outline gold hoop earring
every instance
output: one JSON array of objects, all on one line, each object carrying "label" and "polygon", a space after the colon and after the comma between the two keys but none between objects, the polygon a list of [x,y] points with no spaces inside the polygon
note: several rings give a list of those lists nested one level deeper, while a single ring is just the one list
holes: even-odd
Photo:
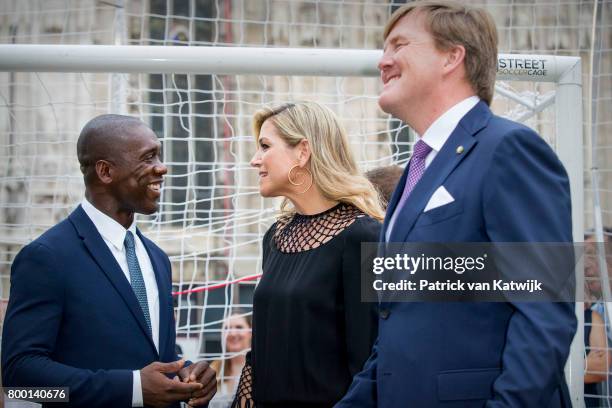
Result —
[{"label": "gold hoop earring", "polygon": [[[295,186],[300,186],[304,185],[304,181],[298,183],[293,180],[291,176],[292,171],[296,168],[299,168],[299,165],[295,164],[297,165],[292,166],[289,171],[287,176],[290,183]],[[313,183],[313,176],[311,172],[306,168],[300,168],[303,170],[308,174],[310,180],[308,184],[308,187],[302,191],[299,191],[298,194],[303,194],[307,192],[311,187]]]}]

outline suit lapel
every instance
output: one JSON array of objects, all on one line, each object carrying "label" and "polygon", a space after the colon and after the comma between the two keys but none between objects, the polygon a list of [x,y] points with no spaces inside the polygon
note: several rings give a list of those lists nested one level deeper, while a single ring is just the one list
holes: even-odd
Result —
[{"label": "suit lapel", "polygon": [[141,308],[129,282],[125,276],[119,265],[93,223],[84,211],[80,205],[68,216],[75,227],[85,246],[90,253],[92,257],[117,291],[140,326],[142,333],[148,340],[153,349],[157,352],[152,338],[150,334]]},{"label": "suit lapel", "polygon": [[158,258],[158,257],[154,255],[147,241],[141,233],[139,229],[137,229],[137,233],[146,249],[152,264],[158,288],[159,308],[159,353],[162,354],[162,350],[165,350],[166,343],[168,339],[166,335],[169,323],[170,325],[166,311],[170,309],[169,300],[166,295],[172,291],[168,287],[167,289],[166,281],[162,272],[166,269]]},{"label": "suit lapel", "polygon": [[396,187],[388,204],[382,230],[381,228],[380,242],[386,242],[386,233],[390,220],[395,209],[401,197],[407,178],[410,162],[408,162],[402,175],[396,186]]},{"label": "suit lapel", "polygon": [[[490,110],[485,103],[480,102],[464,116],[436,156],[412,191],[403,208],[399,209],[400,213],[390,236],[389,242],[405,242],[407,237],[419,216],[423,211],[428,201],[434,192],[469,153],[476,143],[474,135],[486,125],[491,114]],[[463,146],[463,150],[459,155],[456,151],[459,146]],[[405,183],[408,166],[402,179]],[[398,193],[397,189],[394,196]]]}]

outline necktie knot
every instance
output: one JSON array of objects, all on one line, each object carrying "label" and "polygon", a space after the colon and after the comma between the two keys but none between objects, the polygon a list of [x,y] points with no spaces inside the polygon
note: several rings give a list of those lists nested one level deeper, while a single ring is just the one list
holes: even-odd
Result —
[{"label": "necktie knot", "polygon": [[415,144],[413,148],[413,157],[421,159],[424,159],[432,150],[433,149],[422,140],[420,138]]},{"label": "necktie knot", "polygon": [[124,241],[124,244],[126,248],[130,250],[134,249],[135,246],[134,239],[133,235],[131,231],[127,231],[126,234]]}]

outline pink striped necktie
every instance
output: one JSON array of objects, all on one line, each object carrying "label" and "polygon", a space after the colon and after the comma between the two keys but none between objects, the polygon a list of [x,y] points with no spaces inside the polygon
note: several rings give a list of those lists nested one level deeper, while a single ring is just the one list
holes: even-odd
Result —
[{"label": "pink striped necktie", "polygon": [[420,139],[415,143],[409,166],[409,170],[402,195],[395,209],[387,229],[387,241],[394,226],[397,217],[404,205],[411,192],[424,173],[425,171],[426,157],[432,150],[432,148]]}]

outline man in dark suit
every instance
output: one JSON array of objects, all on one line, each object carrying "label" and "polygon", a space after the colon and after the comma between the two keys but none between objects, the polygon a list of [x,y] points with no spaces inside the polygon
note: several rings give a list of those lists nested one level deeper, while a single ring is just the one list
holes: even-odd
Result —
[{"label": "man in dark suit", "polygon": [[11,289],[2,338],[2,372],[4,387],[69,387],[70,406],[94,407],[167,406],[187,399],[194,405],[205,405],[216,391],[215,373],[204,361],[191,364],[178,359],[175,352],[175,332],[171,292],[171,266],[167,255],[136,228],[134,213],[151,214],[157,211],[161,185],[167,169],[160,160],[160,144],[152,130],[136,118],[118,115],[100,115],[85,125],[77,144],[77,153],[85,185],[85,197],[81,204],[64,220],[22,249],[15,259],[11,270]]},{"label": "man in dark suit", "polygon": [[[488,107],[493,96],[497,57],[497,32],[492,18],[486,11],[450,2],[412,2],[396,10],[385,29],[384,53],[379,66],[384,87],[378,100],[382,109],[409,124],[419,134],[412,157],[389,204],[381,238],[382,242],[534,242],[572,242],[571,208],[568,178],[562,165],[550,147],[531,128],[494,116]],[[552,407],[571,406],[564,376],[564,367],[576,326],[574,303],[530,302],[436,302],[404,303],[383,301],[380,305],[379,335],[370,358],[336,408],[361,407]]]}]

